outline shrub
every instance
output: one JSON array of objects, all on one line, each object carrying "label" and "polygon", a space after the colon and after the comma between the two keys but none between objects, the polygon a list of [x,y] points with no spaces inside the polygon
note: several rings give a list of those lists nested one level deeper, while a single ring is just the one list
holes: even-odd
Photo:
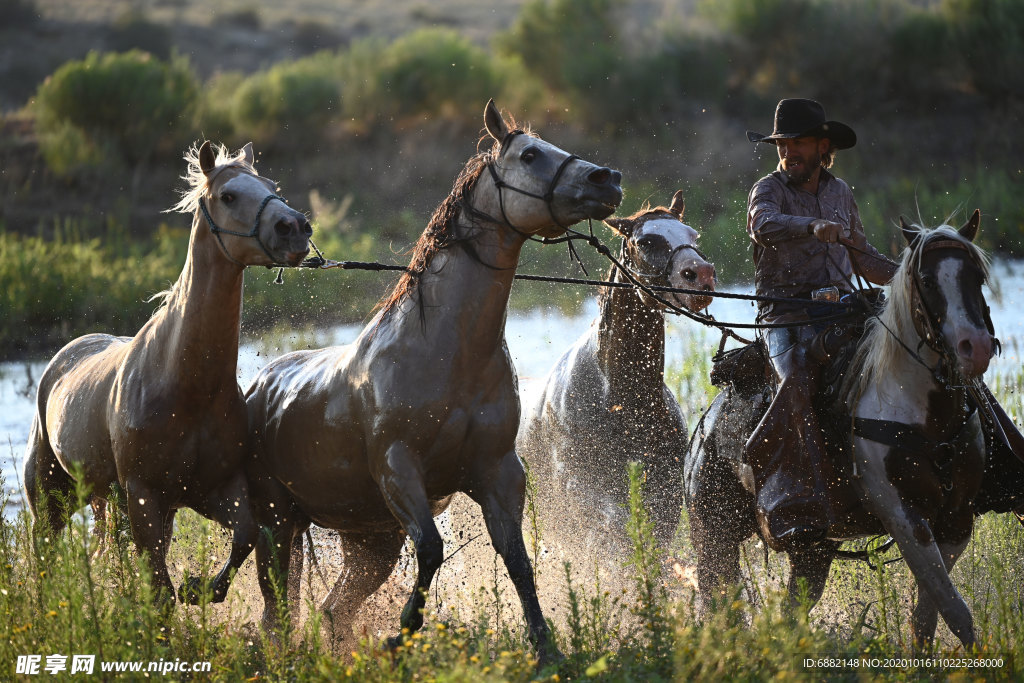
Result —
[{"label": "shrub", "polygon": [[533,0],[524,6],[511,30],[495,37],[499,51],[520,56],[527,69],[554,90],[565,90],[582,99],[605,92],[609,75],[617,73],[621,50],[613,11],[616,4],[610,0]]},{"label": "shrub", "polygon": [[339,116],[341,96],[337,57],[331,53],[323,52],[310,57],[295,61],[279,63],[268,70],[254,74],[240,84],[233,99],[232,118],[235,128],[266,142],[271,142],[274,136],[287,132],[289,143],[309,144],[315,141],[326,123]]},{"label": "shrub", "polygon": [[490,56],[467,39],[452,30],[427,28],[418,30],[398,39],[383,51],[380,65],[376,73],[377,89],[376,114],[385,117],[438,116],[459,120],[478,119],[480,110],[475,106],[467,109],[466,102],[483,103],[499,89],[498,76]]},{"label": "shrub", "polygon": [[131,165],[139,165],[162,143],[177,145],[179,134],[187,130],[191,122],[198,91],[196,81],[184,57],[164,62],[140,50],[125,53],[89,53],[85,59],[68,62],[62,66],[38,88],[35,104],[41,146],[48,159],[67,152],[54,148],[68,141],[67,127],[77,129],[76,142],[87,149],[70,155],[74,159],[89,160],[98,148],[114,150],[121,160]]}]

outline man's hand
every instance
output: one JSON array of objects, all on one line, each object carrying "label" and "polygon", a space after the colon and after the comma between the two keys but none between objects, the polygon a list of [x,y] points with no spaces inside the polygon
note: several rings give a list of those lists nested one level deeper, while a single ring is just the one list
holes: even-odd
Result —
[{"label": "man's hand", "polygon": [[844,228],[840,224],[828,221],[824,219],[816,219],[809,225],[809,232],[817,239],[822,242],[830,243],[834,243],[838,242]]}]

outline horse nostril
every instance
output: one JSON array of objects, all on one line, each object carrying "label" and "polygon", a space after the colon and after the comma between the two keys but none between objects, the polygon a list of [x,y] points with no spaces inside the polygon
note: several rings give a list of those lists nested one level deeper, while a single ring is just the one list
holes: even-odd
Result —
[{"label": "horse nostril", "polygon": [[602,167],[591,172],[587,177],[588,181],[594,184],[599,185],[607,184],[614,174],[610,169]]},{"label": "horse nostril", "polygon": [[293,229],[294,225],[291,221],[284,219],[280,219],[275,223],[274,228],[277,235],[281,237],[287,237]]},{"label": "horse nostril", "polygon": [[973,347],[971,342],[969,339],[965,339],[960,341],[957,348],[958,353],[961,357],[970,358],[972,357]]},{"label": "horse nostril", "polygon": [[313,229],[311,225],[308,221],[304,221],[302,225],[301,231],[304,235],[308,237],[313,234]]}]

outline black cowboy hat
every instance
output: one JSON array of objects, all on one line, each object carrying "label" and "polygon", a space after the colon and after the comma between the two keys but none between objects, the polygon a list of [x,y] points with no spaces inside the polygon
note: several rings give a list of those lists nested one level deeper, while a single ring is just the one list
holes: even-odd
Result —
[{"label": "black cowboy hat", "polygon": [[752,142],[761,142],[776,144],[776,140],[810,136],[828,138],[837,149],[844,149],[852,147],[856,144],[856,135],[850,127],[840,122],[827,120],[823,106],[814,100],[797,98],[782,100],[778,103],[775,114],[774,132],[768,136],[747,130],[747,137]]}]

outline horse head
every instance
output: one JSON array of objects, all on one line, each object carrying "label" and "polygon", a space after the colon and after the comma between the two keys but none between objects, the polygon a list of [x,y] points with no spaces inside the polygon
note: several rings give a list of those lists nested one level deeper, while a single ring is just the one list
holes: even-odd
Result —
[{"label": "horse head", "polygon": [[[715,266],[707,260],[697,247],[698,231],[681,221],[685,207],[681,190],[676,192],[669,207],[646,208],[629,217],[605,219],[605,223],[624,239],[623,257],[625,267],[639,280],[647,285],[713,292],[716,284]],[[712,296],[673,293],[669,296],[680,305],[692,311],[702,310],[712,302]],[[647,304],[654,306],[656,302],[646,301],[647,294],[641,293]]]},{"label": "horse head", "polygon": [[916,263],[916,268],[910,269],[911,305],[915,328],[920,338],[959,370],[960,374],[969,379],[981,376],[986,370],[998,345],[982,288],[988,277],[987,262],[982,251],[973,244],[980,225],[980,211],[976,210],[959,231],[946,224],[931,230],[925,230],[900,216],[901,227],[908,244],[910,263]]},{"label": "horse head", "polygon": [[584,219],[603,219],[612,214],[622,201],[621,173],[583,160],[526,131],[510,128],[491,99],[486,106],[484,116],[486,132],[495,141],[494,157],[488,164],[489,173],[482,176],[474,195],[474,209],[501,218],[504,223],[520,234],[554,237],[564,233],[568,227]]},{"label": "horse head", "polygon": [[232,158],[221,145],[217,150],[207,140],[199,149],[186,156],[193,166],[191,175],[185,177],[193,183],[192,196],[186,195],[176,208],[191,208],[192,203],[198,207],[225,256],[237,265],[297,266],[308,253],[312,227],[304,214],[289,207],[276,192],[276,182],[259,176],[254,167],[254,156],[251,143],[246,144],[240,152]]}]

